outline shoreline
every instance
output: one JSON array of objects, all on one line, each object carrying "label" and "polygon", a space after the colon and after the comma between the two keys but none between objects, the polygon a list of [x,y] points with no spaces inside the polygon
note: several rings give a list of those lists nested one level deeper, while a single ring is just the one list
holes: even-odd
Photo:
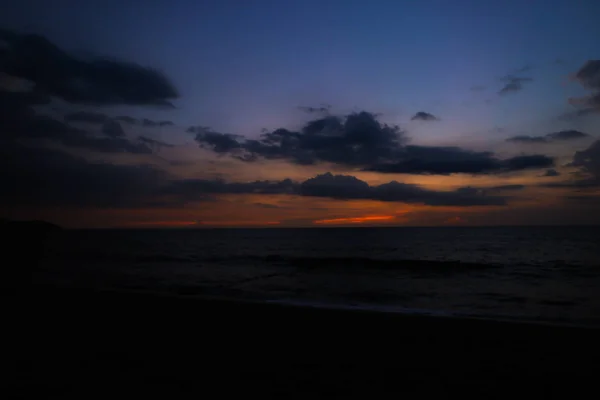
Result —
[{"label": "shoreline", "polygon": [[25,360],[33,367],[29,377],[17,368],[11,387],[42,393],[49,391],[65,394],[88,392],[92,386],[101,391],[128,390],[139,394],[160,391],[170,394],[219,392],[223,395],[249,394],[256,389],[267,398],[300,394],[344,393],[350,395],[441,393],[511,393],[524,386],[536,391],[573,390],[592,383],[595,376],[594,366],[600,356],[599,329],[474,319],[378,312],[370,310],[326,309],[286,304],[225,300],[181,298],[157,295],[31,287],[31,289],[14,295],[10,304],[28,304],[27,314],[16,309],[9,313],[9,328],[15,365]]}]

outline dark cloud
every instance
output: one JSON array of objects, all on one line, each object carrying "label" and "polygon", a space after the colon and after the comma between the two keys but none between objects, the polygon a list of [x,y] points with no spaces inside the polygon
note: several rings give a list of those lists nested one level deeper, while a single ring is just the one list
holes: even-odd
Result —
[{"label": "dark cloud", "polygon": [[572,201],[583,203],[587,203],[592,205],[596,205],[596,206],[600,205],[600,195],[573,195],[571,196],[565,196],[565,199]]},{"label": "dark cloud", "polygon": [[298,165],[310,165],[322,162],[328,162],[350,167],[359,167],[367,171],[392,173],[427,174],[441,174],[464,173],[475,174],[508,172],[531,168],[545,168],[553,165],[552,159],[539,155],[531,159],[531,165],[519,163],[519,158],[500,160],[491,152],[479,152],[453,147],[444,147],[405,145],[406,139],[404,132],[398,127],[380,123],[373,114],[365,112],[351,114],[345,118],[329,116],[309,121],[300,131],[292,131],[281,128],[271,132],[263,133],[259,139],[245,139],[239,136],[214,132],[204,127],[190,127],[187,131],[196,135],[195,140],[204,148],[210,149],[219,154],[226,154],[244,161],[251,162],[260,159],[277,159],[286,160]]},{"label": "dark cloud", "polygon": [[0,149],[0,203],[4,205],[33,206],[62,206],[134,207],[147,204],[154,189],[164,177],[163,173],[150,166],[129,166],[106,164],[94,164],[60,151],[42,148],[32,148],[14,144],[4,144]]},{"label": "dark cloud", "polygon": [[581,107],[583,107],[573,113],[568,113],[565,117],[570,118],[587,115],[595,113],[600,113],[600,60],[589,60],[575,73],[574,77],[584,88],[592,91],[591,95],[579,98],[573,98],[569,99],[569,103]]},{"label": "dark cloud", "polygon": [[163,141],[152,139],[144,136],[140,136],[139,135],[138,140],[149,147],[154,151],[158,151],[162,148],[170,148],[174,147],[174,145]]},{"label": "dark cloud", "polygon": [[217,153],[239,153],[239,151],[243,149],[242,144],[239,142],[240,136],[215,132],[203,127],[189,127],[187,132],[196,134],[195,139],[200,145],[203,148],[211,149]]},{"label": "dark cloud", "polygon": [[421,111],[418,111],[411,119],[411,120],[430,121],[435,121],[439,120],[439,118],[429,113]]},{"label": "dark cloud", "polygon": [[577,167],[581,168],[582,172],[590,176],[590,179],[594,182],[600,184],[600,139],[590,145],[588,149],[581,151],[577,151],[574,156],[571,166]]},{"label": "dark cloud", "polygon": [[407,146],[401,161],[376,165],[368,168],[368,171],[387,173],[428,174],[446,175],[456,173],[479,174],[486,174],[512,172],[535,168],[545,168],[554,165],[553,159],[543,155],[535,155],[519,156],[502,160],[497,158],[490,152],[477,152],[454,147]]},{"label": "dark cloud", "polygon": [[515,136],[505,140],[509,142],[520,143],[547,143],[555,141],[563,141],[580,139],[590,137],[590,135],[576,130],[566,130],[547,134],[543,136]]},{"label": "dark cloud", "polygon": [[314,164],[318,162],[329,162],[353,166],[367,165],[382,159],[393,158],[405,140],[403,131],[398,127],[380,123],[373,114],[366,112],[358,112],[345,117],[329,116],[309,121],[299,132],[281,129],[265,133],[258,139],[244,139],[238,136],[213,132],[201,127],[191,127],[188,132],[196,133],[196,141],[203,147],[211,148],[218,153],[228,153],[242,160],[253,161],[259,158],[272,159],[284,159],[300,165]]},{"label": "dark cloud", "polygon": [[0,127],[5,135],[13,133],[10,130],[18,129],[30,118],[35,114],[33,106],[47,105],[52,100],[47,96],[31,92],[17,92],[5,91],[0,89]]},{"label": "dark cloud", "polygon": [[145,127],[154,127],[171,126],[175,124],[171,121],[164,121],[166,120],[160,121],[156,121],[145,118],[142,121],[142,125]]},{"label": "dark cloud", "polygon": [[547,143],[549,139],[545,136],[536,136],[520,135],[518,136],[511,137],[505,140],[508,142],[521,143]]},{"label": "dark cloud", "polygon": [[296,194],[298,185],[291,180],[287,179],[280,181],[258,181],[242,183],[232,183],[221,180],[193,179],[186,179],[173,181],[165,187],[161,188],[160,193],[164,195],[175,196],[180,199],[193,200],[203,197],[208,194]]},{"label": "dark cloud", "polygon": [[149,165],[136,166],[93,163],[60,151],[44,148],[33,148],[9,142],[0,147],[0,204],[7,206],[85,206],[118,208],[137,207],[173,207],[196,201],[205,201],[219,194],[249,194],[292,195],[350,200],[357,199],[398,202],[461,206],[502,205],[506,204],[507,197],[489,196],[486,191],[475,188],[462,188],[448,192],[428,190],[416,185],[392,182],[374,187],[352,176],[333,175],[328,173],[298,183],[288,179],[277,181],[231,182],[211,179],[175,179],[167,173]]},{"label": "dark cloud", "polygon": [[518,156],[507,159],[501,162],[502,166],[501,169],[508,171],[517,171],[529,169],[544,168],[550,167],[554,165],[554,161],[553,158],[543,155],[524,155],[522,156]]},{"label": "dark cloud", "polygon": [[520,184],[511,184],[507,185],[502,185],[490,187],[485,189],[485,190],[492,191],[517,191],[525,189],[525,186]]},{"label": "dark cloud", "polygon": [[600,60],[589,60],[576,72],[575,77],[582,84],[584,88],[595,90],[600,90]]},{"label": "dark cloud", "polygon": [[136,124],[140,122],[135,118],[128,116],[118,116],[113,119],[120,122],[124,122],[130,124]]},{"label": "dark cloud", "polygon": [[[134,143],[124,137],[116,135],[119,131],[113,126],[107,131],[103,130],[108,137],[97,137],[86,130],[74,127],[64,121],[55,119],[49,116],[36,113],[33,108],[36,102],[43,101],[32,93],[8,92],[0,91],[0,105],[7,105],[0,114],[0,130],[3,134],[4,139],[12,140],[23,139],[36,141],[42,146],[46,140],[69,147],[86,149],[94,151],[107,153],[124,152],[138,154],[151,154],[151,149],[143,143]],[[110,136],[106,133],[110,131]]]},{"label": "dark cloud", "polygon": [[161,193],[189,200],[201,199],[208,194],[285,194],[312,197],[321,197],[342,200],[371,200],[389,202],[417,203],[438,206],[463,206],[506,205],[507,197],[487,195],[485,191],[474,188],[460,188],[454,191],[445,192],[428,190],[416,185],[401,183],[395,181],[377,186],[373,186],[352,176],[336,175],[325,173],[300,183],[296,183],[288,179],[280,181],[259,181],[244,183],[229,183],[219,180],[204,180],[194,179],[175,181],[163,189]]},{"label": "dark cloud", "polygon": [[[541,184],[542,187],[557,188],[570,188],[580,190],[600,188],[600,139],[593,143],[585,150],[576,152],[571,163],[566,166],[579,168],[579,170],[571,174],[575,179],[559,182],[554,182]],[[557,176],[552,174],[547,176]]]},{"label": "dark cloud", "polygon": [[300,186],[300,194],[304,196],[308,196],[327,197],[341,199],[364,199],[371,197],[371,187],[365,182],[353,176],[339,175],[332,175],[330,172],[304,181]]},{"label": "dark cloud", "polygon": [[506,82],[502,89],[497,93],[500,95],[505,95],[517,92],[523,90],[523,84],[534,80],[532,78],[524,77],[520,77],[509,75],[502,79]]},{"label": "dark cloud", "polygon": [[125,133],[120,123],[114,120],[108,120],[103,124],[102,129],[102,133],[110,137],[116,138],[117,137],[121,137],[125,136]]},{"label": "dark cloud", "polygon": [[569,140],[585,138],[591,136],[587,134],[576,130],[565,130],[545,135],[549,138],[553,140]]},{"label": "dark cloud", "polygon": [[546,177],[553,177],[560,176],[560,173],[554,169],[549,169],[541,176]]},{"label": "dark cloud", "polygon": [[469,173],[474,174],[496,169],[498,161],[493,158],[492,152],[477,152],[463,149],[456,147],[443,147],[415,146],[411,145],[406,147],[402,153],[397,157],[399,161],[377,164],[367,168],[370,171],[389,173],[426,174],[440,174],[444,175],[454,173]]},{"label": "dark cloud", "polygon": [[305,196],[327,197],[337,199],[349,200],[356,199],[375,200],[387,202],[394,202],[417,203],[438,206],[468,206],[491,205],[506,205],[506,198],[498,196],[489,196],[479,189],[471,188],[462,188],[448,192],[427,190],[417,185],[401,183],[394,181],[377,186],[371,186],[353,176],[335,175],[328,173],[307,180],[300,184],[300,195]]},{"label": "dark cloud", "polygon": [[163,74],[153,69],[121,61],[106,59],[83,60],[65,52],[42,36],[31,34],[22,34],[0,29],[0,40],[7,44],[0,49],[0,71],[12,76],[29,80],[34,84],[37,91],[61,98],[71,103],[99,105],[115,105],[119,104],[172,106],[170,101],[178,97],[176,89]]},{"label": "dark cloud", "polygon": [[297,107],[301,110],[307,113],[312,114],[316,114],[314,113],[321,114],[328,114],[331,108],[331,105],[326,104],[322,104],[322,105],[318,107],[303,106]]},{"label": "dark cloud", "polygon": [[146,127],[151,127],[158,126],[158,122],[156,121],[151,120],[144,118],[142,121],[142,125]]},{"label": "dark cloud", "polygon": [[584,117],[590,115],[596,114],[597,110],[590,108],[586,108],[588,109],[582,109],[566,112],[560,115],[559,115],[558,119],[560,120],[571,121],[580,117]]},{"label": "dark cloud", "polygon": [[94,124],[104,124],[110,118],[106,115],[101,113],[93,112],[81,111],[67,114],[64,117],[65,121],[72,122],[82,122]]}]

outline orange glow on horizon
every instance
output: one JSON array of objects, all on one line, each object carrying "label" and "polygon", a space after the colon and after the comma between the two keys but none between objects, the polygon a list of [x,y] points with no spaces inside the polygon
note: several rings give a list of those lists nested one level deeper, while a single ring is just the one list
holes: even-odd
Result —
[{"label": "orange glow on horizon", "polygon": [[369,222],[373,222],[388,221],[392,220],[396,218],[393,214],[388,216],[374,216],[352,217],[345,218],[323,219],[313,221],[313,223],[318,224],[357,224]]},{"label": "orange glow on horizon", "polygon": [[281,221],[252,221],[236,220],[231,221],[200,221],[196,224],[207,226],[233,226],[231,227],[240,226],[254,226],[275,225],[279,225]]},{"label": "orange glow on horizon", "polygon": [[130,227],[138,227],[136,226],[143,227],[149,226],[162,227],[177,227],[192,226],[198,223],[195,221],[141,221],[137,222],[132,222],[125,225],[125,226]]},{"label": "orange glow on horizon", "polygon": [[457,216],[450,218],[444,223],[449,224],[459,224],[463,222],[463,220],[460,216]]}]

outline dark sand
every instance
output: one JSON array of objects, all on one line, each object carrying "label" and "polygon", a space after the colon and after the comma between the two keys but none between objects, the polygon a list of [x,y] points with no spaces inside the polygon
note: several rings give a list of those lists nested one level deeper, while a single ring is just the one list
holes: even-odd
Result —
[{"label": "dark sand", "polygon": [[4,317],[4,362],[11,368],[4,375],[2,391],[17,396],[40,398],[72,396],[79,398],[121,396],[178,398],[187,395],[206,398],[250,397],[255,398],[378,398],[407,395],[414,397],[473,395],[483,398],[500,398],[528,393],[536,398],[550,394],[580,397],[585,389],[595,386],[598,372],[600,331],[593,329],[356,311],[314,309],[290,306],[162,297],[148,294],[125,294],[35,287],[4,297],[9,310]]}]

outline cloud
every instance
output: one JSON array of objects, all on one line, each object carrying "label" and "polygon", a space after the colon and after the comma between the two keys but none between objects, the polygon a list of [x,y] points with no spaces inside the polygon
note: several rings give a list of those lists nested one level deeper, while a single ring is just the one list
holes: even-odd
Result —
[{"label": "cloud", "polygon": [[576,72],[575,77],[583,86],[585,88],[593,90],[600,90],[600,60],[589,60]]},{"label": "cloud", "polygon": [[345,165],[359,166],[375,162],[379,159],[393,157],[398,148],[405,141],[404,132],[397,127],[380,123],[373,113],[363,112],[353,113],[345,117],[329,116],[309,121],[300,131],[292,131],[282,128],[263,134],[259,140],[245,139],[235,135],[215,133],[204,128],[189,128],[188,132],[197,132],[196,140],[201,146],[212,149],[218,153],[231,153],[234,157],[247,161],[253,161],[261,157],[267,159],[284,159],[300,165],[308,165],[320,162],[330,162]]},{"label": "cloud", "polygon": [[580,202],[580,203],[593,205],[598,206],[600,205],[600,195],[574,195],[570,196],[565,196],[565,199],[572,201]]},{"label": "cloud", "polygon": [[591,180],[600,184],[600,140],[597,140],[589,146],[586,150],[576,152],[570,165],[575,167],[579,167],[582,171],[584,173],[589,175]]},{"label": "cloud", "polygon": [[479,189],[471,188],[462,188],[448,192],[428,190],[417,185],[402,183],[395,181],[377,186],[371,186],[353,176],[337,175],[326,173],[304,181],[300,186],[300,194],[304,196],[327,197],[335,199],[350,200],[356,199],[375,200],[389,202],[417,203],[435,206],[470,206],[493,205],[506,205],[506,198],[498,196],[489,196]]},{"label": "cloud", "polygon": [[554,160],[550,157],[543,155],[523,155],[510,158],[502,161],[502,169],[505,169],[507,171],[517,171],[529,169],[542,168],[550,167],[554,165]]},{"label": "cloud", "polygon": [[412,118],[411,116],[411,120],[431,121],[435,121],[439,120],[439,118],[429,113],[421,111],[418,111]]},{"label": "cloud", "polygon": [[539,143],[547,143],[559,141],[575,140],[590,137],[590,135],[576,130],[565,130],[547,134],[543,136],[525,136],[527,135],[516,136],[506,139],[507,142],[520,143],[526,143],[530,144]]},{"label": "cloud", "polygon": [[195,140],[199,143],[201,147],[211,149],[217,153],[234,153],[242,149],[242,145],[238,142],[239,136],[231,134],[227,134],[215,132],[203,127],[190,127],[186,132],[196,133]]},{"label": "cloud", "polygon": [[202,198],[208,194],[295,194],[297,186],[291,179],[287,179],[280,181],[258,181],[242,183],[232,183],[221,180],[193,179],[185,179],[183,180],[175,180],[160,190],[161,194],[179,197],[188,200],[192,200]]},{"label": "cloud", "polygon": [[108,120],[103,124],[102,129],[102,133],[103,133],[108,136],[113,138],[125,136],[124,130],[123,129],[119,122],[112,120]]},{"label": "cloud", "polygon": [[195,134],[195,139],[201,147],[222,155],[227,154],[235,158],[248,162],[264,159],[271,160],[275,159],[284,160],[300,165],[311,165],[323,162],[327,162],[349,167],[359,167],[363,170],[386,173],[432,174],[445,175],[455,173],[481,174],[506,172],[532,168],[545,168],[553,165],[553,160],[547,156],[534,155],[531,165],[517,164],[519,158],[500,160],[491,152],[478,152],[455,147],[424,146],[406,145],[406,134],[398,127],[380,123],[373,113],[363,112],[351,114],[345,117],[329,116],[309,121],[300,131],[292,131],[282,128],[269,132],[263,133],[259,139],[246,139],[241,136],[216,132],[204,127],[190,127],[187,131]]},{"label": "cloud", "polygon": [[143,136],[139,136],[138,139],[140,141],[151,148],[153,151],[157,151],[161,149],[162,148],[170,148],[174,147],[174,145],[163,141],[153,139]]},{"label": "cloud", "polygon": [[307,113],[312,114],[328,114],[331,108],[331,105],[326,104],[322,104],[322,105],[318,107],[303,106],[297,107],[301,110]]},{"label": "cloud", "polygon": [[7,92],[0,91],[0,105],[4,111],[0,111],[0,131],[4,132],[4,138],[9,140],[24,139],[36,141],[39,145],[43,145],[46,140],[69,147],[87,149],[98,152],[109,153],[125,152],[136,154],[151,154],[151,149],[143,143],[134,143],[121,135],[122,131],[115,127],[116,121],[110,121],[109,127],[103,126],[103,132],[109,137],[98,137],[85,130],[72,126],[66,122],[49,116],[36,113],[33,108],[35,103],[46,100],[33,93]]},{"label": "cloud", "polygon": [[578,81],[584,88],[593,91],[591,95],[578,98],[570,98],[569,103],[576,106],[583,107],[574,113],[569,113],[565,116],[568,118],[587,115],[595,113],[600,113],[600,60],[588,60],[574,75],[574,79]]},{"label": "cloud", "polygon": [[505,140],[508,142],[521,143],[547,143],[549,139],[545,136],[536,136],[520,135],[518,136],[511,137]]},{"label": "cloud", "polygon": [[546,177],[553,177],[560,176],[560,173],[554,169],[549,169],[545,171],[545,173],[541,176]]},{"label": "cloud", "polygon": [[99,163],[90,163],[83,159],[60,151],[42,148],[33,148],[14,144],[0,147],[0,203],[4,205],[21,206],[55,206],[68,207],[72,206],[123,207],[133,207],[147,205],[151,199],[150,195],[161,180],[165,179],[164,173],[150,166],[130,166]]},{"label": "cloud", "polygon": [[558,116],[558,119],[561,120],[570,121],[580,117],[584,117],[590,115],[596,114],[597,112],[598,111],[592,108],[585,108],[587,109],[582,109],[566,112]]},{"label": "cloud", "polygon": [[114,118],[114,120],[127,123],[130,124],[136,124],[140,122],[135,118],[128,116],[118,116]]},{"label": "cloud", "polygon": [[490,152],[479,152],[453,147],[407,146],[401,160],[393,163],[383,163],[367,168],[368,171],[387,173],[428,174],[448,175],[455,173],[478,174],[487,174],[511,172],[552,166],[554,162],[552,158],[542,155],[530,155],[514,157],[502,160],[497,158]]},{"label": "cloud", "polygon": [[210,179],[177,179],[163,171],[149,165],[117,165],[102,163],[93,163],[58,150],[26,146],[16,143],[10,143],[0,148],[0,204],[14,206],[84,206],[117,208],[138,207],[176,207],[191,202],[215,200],[215,195],[232,194],[290,195],[350,200],[371,200],[387,202],[417,203],[435,206],[451,205],[456,206],[505,205],[508,197],[489,195],[488,191],[475,188],[462,188],[449,192],[429,190],[416,185],[401,183],[394,181],[374,187],[352,176],[323,174],[299,183],[288,179],[276,181],[232,182]]},{"label": "cloud", "polygon": [[505,95],[518,92],[523,89],[523,84],[534,80],[532,78],[524,77],[519,77],[512,75],[507,76],[502,79],[507,82],[498,93],[500,95]]},{"label": "cloud", "polygon": [[553,133],[548,134],[547,137],[553,140],[569,140],[585,138],[591,136],[587,134],[576,130],[563,130],[565,131],[561,131]]},{"label": "cloud", "polygon": [[93,112],[81,111],[67,114],[64,117],[65,121],[74,122],[81,122],[93,124],[103,124],[110,118],[106,115],[101,113]]},{"label": "cloud", "polygon": [[341,199],[363,199],[369,197],[372,188],[365,182],[353,176],[339,175],[333,175],[329,172],[304,181],[300,186],[300,193],[305,196],[327,197]]},{"label": "cloud", "polygon": [[144,127],[171,126],[175,124],[171,121],[166,120],[160,121],[156,121],[145,118],[142,120],[142,124]]},{"label": "cloud", "polygon": [[259,181],[243,183],[230,183],[219,180],[212,180],[192,179],[175,181],[162,190],[162,194],[173,195],[187,199],[201,199],[208,194],[266,194],[279,195],[284,194],[311,197],[320,197],[341,200],[371,200],[387,202],[419,203],[435,206],[463,206],[506,205],[507,197],[497,196],[489,196],[484,191],[474,188],[462,188],[448,192],[428,190],[417,185],[401,183],[395,181],[377,186],[371,186],[367,183],[353,176],[338,175],[326,173],[299,183],[287,179],[280,181]]},{"label": "cloud", "polygon": [[[546,183],[541,185],[542,187],[557,188],[567,188],[580,189],[595,188],[600,186],[600,140],[597,140],[584,150],[576,152],[571,163],[567,164],[567,166],[580,168],[577,172],[570,174],[578,178],[566,181]],[[552,174],[544,176],[558,176]]]},{"label": "cloud", "polygon": [[14,77],[26,79],[35,84],[35,91],[58,97],[70,103],[98,105],[119,105],[117,104],[167,106],[172,107],[171,100],[178,98],[178,92],[169,80],[159,71],[132,63],[102,58],[87,60],[80,59],[62,50],[43,36],[31,34],[22,34],[0,29],[0,40],[6,44],[0,51],[0,71]]},{"label": "cloud", "polygon": [[489,187],[483,190],[494,191],[517,191],[525,189],[525,186],[520,184],[510,184],[506,185],[502,185]]}]

